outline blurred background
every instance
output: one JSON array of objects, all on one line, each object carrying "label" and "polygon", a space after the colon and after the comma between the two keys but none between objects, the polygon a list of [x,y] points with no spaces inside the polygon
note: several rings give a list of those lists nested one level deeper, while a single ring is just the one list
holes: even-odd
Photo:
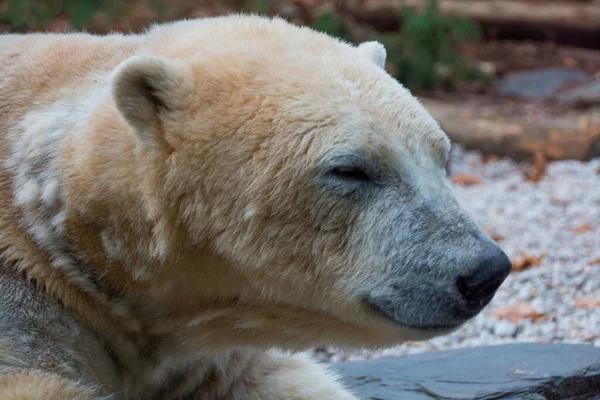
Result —
[{"label": "blurred background", "polygon": [[336,361],[513,342],[584,343],[600,348],[600,0],[589,0],[223,0],[0,0],[0,32],[60,31],[83,30],[98,33],[141,31],[151,23],[187,18],[207,17],[241,11],[280,16],[296,24],[306,25],[353,43],[376,39],[385,44],[388,52],[387,70],[419,97],[453,140],[452,156],[448,168],[450,178],[465,206],[512,258],[513,272],[490,305],[477,318],[452,335],[418,343],[409,343],[381,353],[348,353],[332,348],[313,349],[312,355],[322,361]]}]

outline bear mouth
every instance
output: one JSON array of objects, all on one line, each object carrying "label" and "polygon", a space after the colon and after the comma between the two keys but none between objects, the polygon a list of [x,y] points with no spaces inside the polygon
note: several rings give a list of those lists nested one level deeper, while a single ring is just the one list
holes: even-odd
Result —
[{"label": "bear mouth", "polygon": [[368,306],[368,307],[387,320],[392,322],[396,325],[405,328],[423,331],[434,332],[440,332],[440,333],[453,331],[457,329],[473,317],[479,312],[467,315],[461,315],[461,319],[455,322],[450,323],[417,325],[404,322],[394,317],[393,313],[372,302],[365,298],[363,300]]}]

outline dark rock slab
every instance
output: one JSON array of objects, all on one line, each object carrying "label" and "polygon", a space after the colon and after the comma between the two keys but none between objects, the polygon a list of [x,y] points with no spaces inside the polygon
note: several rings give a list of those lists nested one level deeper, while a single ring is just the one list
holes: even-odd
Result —
[{"label": "dark rock slab", "polygon": [[585,73],[576,69],[564,68],[546,68],[548,69],[535,70],[509,74],[503,78],[498,83],[498,88],[501,94],[519,97],[532,100],[537,99],[544,99],[550,97],[559,89],[565,86],[580,83],[584,83],[591,78]]},{"label": "dark rock slab", "polygon": [[569,400],[600,399],[600,349],[587,345],[541,344],[513,344],[436,352],[407,356],[332,364],[342,374],[347,385],[361,398],[375,400],[430,400],[434,399],[453,400],[518,400]]}]

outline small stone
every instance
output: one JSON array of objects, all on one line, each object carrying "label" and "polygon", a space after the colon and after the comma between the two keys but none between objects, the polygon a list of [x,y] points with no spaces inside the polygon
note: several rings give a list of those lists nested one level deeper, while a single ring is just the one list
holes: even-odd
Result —
[{"label": "small stone", "polygon": [[501,93],[505,95],[510,95],[530,99],[550,97],[562,86],[573,83],[582,83],[588,81],[590,77],[583,72],[574,69],[566,68],[549,68],[547,69],[537,70],[521,72],[510,74],[499,80],[498,86]]},{"label": "small stone", "polygon": [[569,205],[569,197],[565,194],[560,193],[562,194],[556,194],[552,196],[551,200],[554,205],[558,206],[565,207]]},{"label": "small stone", "polygon": [[525,286],[519,290],[519,291],[517,296],[519,300],[528,300],[532,298],[532,288]]},{"label": "small stone", "polygon": [[496,336],[503,337],[513,337],[516,335],[517,331],[517,326],[513,323],[509,321],[503,320],[497,323],[494,327],[494,333]]}]

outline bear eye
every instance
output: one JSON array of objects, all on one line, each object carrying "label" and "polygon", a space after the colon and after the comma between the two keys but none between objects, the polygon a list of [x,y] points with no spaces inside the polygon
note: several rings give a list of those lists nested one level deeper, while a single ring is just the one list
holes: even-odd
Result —
[{"label": "bear eye", "polygon": [[354,166],[343,166],[341,167],[335,167],[331,169],[330,174],[339,179],[355,181],[366,182],[371,180],[369,176],[362,168]]}]

